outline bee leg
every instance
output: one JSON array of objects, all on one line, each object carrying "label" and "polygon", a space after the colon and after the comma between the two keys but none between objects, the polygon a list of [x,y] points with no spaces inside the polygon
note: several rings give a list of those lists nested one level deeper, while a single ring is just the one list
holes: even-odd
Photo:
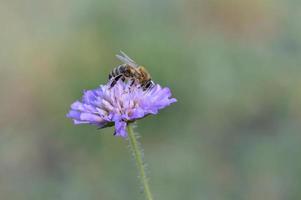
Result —
[{"label": "bee leg", "polygon": [[141,86],[143,91],[146,91],[148,89],[146,85],[142,85],[144,86]]},{"label": "bee leg", "polygon": [[149,81],[146,86],[148,88],[150,88],[152,86],[152,82],[150,81]]},{"label": "bee leg", "polygon": [[110,87],[113,87],[122,76],[123,75],[119,75],[115,77],[114,78],[114,79],[110,85]]},{"label": "bee leg", "polygon": [[152,87],[153,87],[153,82],[150,80],[144,84],[143,84],[142,88],[143,86],[143,90],[146,90]]},{"label": "bee leg", "polygon": [[130,86],[133,86],[135,82],[134,78],[133,80],[132,78]]}]

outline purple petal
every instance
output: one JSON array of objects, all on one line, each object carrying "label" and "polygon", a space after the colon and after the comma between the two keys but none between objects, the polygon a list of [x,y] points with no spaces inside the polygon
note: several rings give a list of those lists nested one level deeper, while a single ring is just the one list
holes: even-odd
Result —
[{"label": "purple petal", "polygon": [[136,110],[135,108],[131,114],[132,115],[128,117],[132,120],[133,119],[137,119],[142,118],[145,114],[145,110],[144,110],[141,108],[136,108]]},{"label": "purple petal", "polygon": [[93,100],[94,102],[96,98],[95,93],[93,90],[86,90],[88,91],[84,91],[84,94],[82,100],[84,103],[89,104],[93,102]]},{"label": "purple petal", "polygon": [[84,113],[80,114],[80,120],[85,121],[89,121],[93,123],[103,123],[104,121],[101,117],[90,113]]},{"label": "purple petal", "polygon": [[82,114],[78,111],[70,110],[68,114],[67,115],[68,118],[78,119],[79,121],[80,117],[80,114]]},{"label": "purple petal", "polygon": [[85,110],[83,105],[84,104],[78,101],[77,101],[72,104],[71,105],[71,109],[80,111],[84,111]]},{"label": "purple petal", "polygon": [[88,124],[91,122],[86,121],[76,120],[74,119],[73,121],[75,125],[82,124]]},{"label": "purple petal", "polygon": [[125,138],[127,137],[127,133],[126,128],[127,123],[123,121],[116,121],[115,124],[115,134],[113,135],[118,136]]}]

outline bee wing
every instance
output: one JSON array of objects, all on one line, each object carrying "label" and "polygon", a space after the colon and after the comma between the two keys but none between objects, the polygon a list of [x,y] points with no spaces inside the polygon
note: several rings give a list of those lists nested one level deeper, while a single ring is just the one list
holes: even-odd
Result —
[{"label": "bee wing", "polygon": [[134,61],[127,55],[122,51],[119,52],[126,58],[133,63],[137,63]]},{"label": "bee wing", "polygon": [[118,55],[116,55],[117,59],[118,59],[122,62],[126,64],[130,65],[134,67],[138,67],[138,64],[134,61],[128,56],[124,53],[125,52],[120,51],[121,55],[116,54]]}]

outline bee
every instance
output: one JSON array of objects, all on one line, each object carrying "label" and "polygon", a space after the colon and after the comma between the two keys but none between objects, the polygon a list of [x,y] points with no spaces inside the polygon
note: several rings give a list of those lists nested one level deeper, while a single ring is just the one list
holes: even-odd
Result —
[{"label": "bee", "polygon": [[126,81],[131,83],[131,86],[135,84],[139,85],[143,90],[146,90],[153,87],[154,83],[151,78],[150,74],[148,72],[144,67],[139,65],[124,53],[124,52],[120,51],[121,55],[116,55],[117,59],[124,63],[114,68],[109,75],[109,81],[111,81],[111,85],[109,86],[113,87],[116,84],[118,80]]}]

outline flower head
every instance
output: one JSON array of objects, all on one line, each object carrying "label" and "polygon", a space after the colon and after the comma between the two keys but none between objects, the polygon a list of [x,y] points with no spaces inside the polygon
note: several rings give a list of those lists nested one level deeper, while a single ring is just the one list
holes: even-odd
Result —
[{"label": "flower head", "polygon": [[169,88],[162,88],[160,85],[156,84],[151,88],[145,91],[136,85],[130,85],[130,83],[119,81],[112,88],[109,83],[105,85],[100,85],[97,89],[84,91],[84,93],[81,101],[76,101],[71,105],[71,109],[67,115],[67,117],[73,119],[74,124],[92,124],[98,126],[99,128],[103,128],[115,125],[115,131],[114,135],[123,137],[127,137],[127,133],[126,128],[127,124],[150,114],[157,114],[159,110],[168,106],[172,103],[176,102],[176,98],[171,98],[171,93]]}]

